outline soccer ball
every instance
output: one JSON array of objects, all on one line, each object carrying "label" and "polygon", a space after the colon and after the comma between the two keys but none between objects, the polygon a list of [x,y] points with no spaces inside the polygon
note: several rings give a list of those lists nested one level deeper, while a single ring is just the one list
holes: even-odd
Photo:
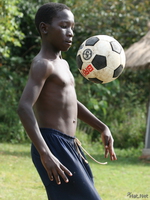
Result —
[{"label": "soccer ball", "polygon": [[125,66],[125,54],[123,49],[121,45],[117,40],[112,37],[105,35],[98,35],[91,37],[84,41],[81,45],[77,53],[77,55],[76,59],[78,68],[81,74],[87,79],[93,82],[98,83],[102,83],[102,84],[110,82],[114,80],[119,77],[119,76],[122,72]]}]

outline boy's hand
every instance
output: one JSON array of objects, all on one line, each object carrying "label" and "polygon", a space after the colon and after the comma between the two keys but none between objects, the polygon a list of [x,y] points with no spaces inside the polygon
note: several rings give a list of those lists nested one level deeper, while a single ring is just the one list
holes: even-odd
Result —
[{"label": "boy's hand", "polygon": [[70,176],[72,176],[72,174],[65,166],[61,164],[57,158],[53,155],[49,156],[50,155],[43,155],[42,157],[41,155],[41,160],[43,165],[47,172],[50,180],[53,181],[55,178],[55,180],[58,185],[61,184],[60,176],[67,184],[69,181],[67,177],[66,174]]},{"label": "boy's hand", "polygon": [[104,145],[105,151],[105,158],[109,157],[108,156],[109,153],[110,155],[110,159],[113,160],[117,160],[117,159],[114,149],[113,145],[114,141],[112,137],[111,133],[108,127],[102,132],[101,137]]}]

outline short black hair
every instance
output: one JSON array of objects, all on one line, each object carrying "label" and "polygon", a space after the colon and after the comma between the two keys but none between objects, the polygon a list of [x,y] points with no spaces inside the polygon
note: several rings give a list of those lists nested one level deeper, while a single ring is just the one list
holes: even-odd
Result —
[{"label": "short black hair", "polygon": [[51,24],[53,18],[57,16],[57,13],[65,9],[70,10],[70,8],[64,4],[60,3],[59,3],[49,2],[51,3],[47,3],[41,6],[38,10],[35,16],[35,24],[37,29],[40,35],[40,33],[39,26],[41,22],[43,22]]}]

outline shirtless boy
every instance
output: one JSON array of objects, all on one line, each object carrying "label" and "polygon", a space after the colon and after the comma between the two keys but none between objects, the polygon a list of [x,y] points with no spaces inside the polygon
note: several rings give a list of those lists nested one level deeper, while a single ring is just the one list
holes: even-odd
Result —
[{"label": "shirtless boy", "polygon": [[69,69],[68,63],[61,58],[61,51],[66,51],[70,48],[72,44],[74,24],[74,16],[70,10],[66,5],[57,3],[49,3],[40,7],[36,14],[35,21],[36,25],[41,37],[41,51],[34,57],[31,67],[28,80],[20,100],[18,108],[18,114],[26,131],[32,142],[31,152],[33,161],[45,186],[49,200],[101,200],[94,186],[92,174],[89,166],[83,158],[85,156],[75,142],[75,134],[78,118],[96,129],[100,132],[105,149],[105,158],[110,154],[110,160],[117,160],[113,146],[113,139],[110,131],[108,127],[91,113],[84,105],[77,100],[74,84],[74,79]]}]

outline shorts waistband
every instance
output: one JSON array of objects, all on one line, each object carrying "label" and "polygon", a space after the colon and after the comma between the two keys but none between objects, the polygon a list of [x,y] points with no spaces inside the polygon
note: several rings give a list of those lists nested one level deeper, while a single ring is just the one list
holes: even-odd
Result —
[{"label": "shorts waistband", "polygon": [[61,131],[55,129],[49,128],[40,128],[41,133],[44,134],[44,133],[47,134],[48,133],[58,135],[68,140],[74,141],[75,137],[73,137],[61,132]]},{"label": "shorts waistband", "polygon": [[70,136],[63,133],[62,132],[55,129],[49,128],[40,128],[41,134],[51,134],[59,136],[66,140],[71,142],[75,144],[76,146],[77,151],[83,160],[87,163],[88,163],[88,162],[81,153],[79,147],[94,161],[99,164],[103,164],[103,165],[107,164],[107,162],[103,163],[100,162],[94,159],[82,146],[81,142],[75,137]]}]

